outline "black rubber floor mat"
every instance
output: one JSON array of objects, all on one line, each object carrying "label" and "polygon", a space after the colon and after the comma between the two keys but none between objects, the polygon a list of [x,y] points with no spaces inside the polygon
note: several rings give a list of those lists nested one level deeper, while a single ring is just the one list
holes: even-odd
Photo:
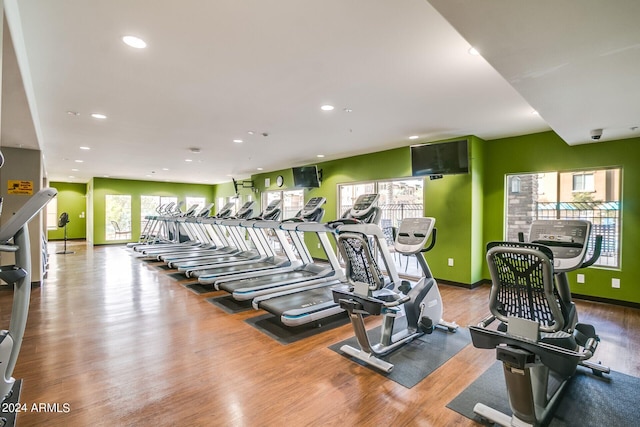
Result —
[{"label": "black rubber floor mat", "polygon": [[[379,358],[395,365],[391,373],[385,373],[372,366],[367,364],[340,351],[340,347],[347,344],[355,348],[359,348],[356,338],[354,337],[339,343],[331,345],[330,349],[355,362],[367,367],[408,388],[412,388],[465,347],[471,342],[468,329],[459,327],[454,334],[443,329],[436,329],[430,334],[423,335],[406,344],[390,354]],[[377,327],[368,332],[372,343],[379,343],[381,327]]]},{"label": "black rubber floor mat", "polygon": [[[571,379],[549,425],[551,426],[610,427],[638,425],[640,418],[640,408],[637,403],[637,392],[640,388],[640,379],[613,371],[601,378],[592,375],[590,370],[580,367]],[[468,418],[481,422],[480,418],[472,411],[476,403],[482,403],[511,416],[501,362],[496,362],[465,390],[446,406]]]},{"label": "black rubber floor mat", "polygon": [[244,320],[245,322],[282,344],[286,345],[343,325],[350,323],[345,313],[341,313],[311,324],[292,327],[284,325],[272,314],[267,314]]}]

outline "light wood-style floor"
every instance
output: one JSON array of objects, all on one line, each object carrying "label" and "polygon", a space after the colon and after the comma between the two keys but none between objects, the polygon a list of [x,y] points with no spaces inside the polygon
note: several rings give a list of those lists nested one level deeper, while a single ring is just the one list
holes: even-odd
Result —
[{"label": "light wood-style floor", "polygon": [[[410,390],[329,350],[328,346],[353,335],[350,324],[286,346],[282,345],[243,322],[262,313],[253,310],[231,315],[205,301],[208,296],[191,293],[154,264],[137,259],[125,247],[91,247],[76,241],[69,246],[76,253],[56,256],[59,244],[50,244],[51,261],[48,277],[42,287],[33,291],[28,328],[14,376],[24,380],[22,400],[30,408],[33,403],[68,404],[69,412],[52,413],[25,412],[18,415],[19,426],[321,426],[471,426],[477,424],[446,408],[446,404],[462,391],[495,361],[495,351],[475,349],[470,345]],[[640,310],[598,303],[578,302],[581,321],[595,324],[602,340],[596,357],[616,371],[640,377]],[[478,322],[487,312],[488,286],[473,290],[441,285],[446,318],[464,326]],[[7,325],[11,292],[0,291],[0,321]],[[379,319],[367,319],[371,326]]]}]

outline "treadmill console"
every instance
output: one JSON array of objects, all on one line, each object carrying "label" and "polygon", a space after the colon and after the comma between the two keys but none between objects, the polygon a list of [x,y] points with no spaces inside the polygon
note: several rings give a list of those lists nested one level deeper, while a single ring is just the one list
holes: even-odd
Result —
[{"label": "treadmill console", "polygon": [[225,218],[231,215],[233,209],[235,205],[235,203],[231,202],[229,202],[224,205],[222,209],[220,209],[216,215],[217,218]]},{"label": "treadmill console", "polygon": [[410,255],[420,252],[426,244],[428,239],[431,234],[435,224],[435,218],[429,217],[422,217],[418,218],[406,218],[402,220],[398,229],[394,244],[394,247],[397,252],[406,255]]},{"label": "treadmill console", "polygon": [[194,204],[182,215],[185,216],[194,216],[199,205],[200,204]]},{"label": "treadmill console", "polygon": [[309,199],[299,214],[300,217],[304,217],[308,216],[312,214],[322,206],[327,200],[323,197],[314,197]]},{"label": "treadmill console", "polygon": [[272,201],[271,201],[266,208],[263,214],[263,216],[265,216],[269,214],[275,210],[278,209],[281,203],[281,199],[277,199]]},{"label": "treadmill console", "polygon": [[242,207],[236,212],[236,218],[245,218],[250,216],[253,211],[253,205],[256,203],[253,201],[249,201],[244,203]]},{"label": "treadmill console", "polygon": [[213,209],[214,203],[209,203],[209,204],[205,206],[198,212],[197,216],[200,217],[208,217],[211,212],[212,207]]},{"label": "treadmill console", "polygon": [[584,220],[534,220],[531,226],[529,237],[530,242],[548,246],[552,250],[554,257],[554,268],[558,271],[570,271],[579,268],[583,262],[586,255],[589,237],[591,230],[591,222]]},{"label": "treadmill console", "polygon": [[353,217],[357,217],[355,218],[366,216],[373,208],[379,197],[379,194],[372,193],[370,194],[365,194],[358,196],[353,206],[348,213]]}]

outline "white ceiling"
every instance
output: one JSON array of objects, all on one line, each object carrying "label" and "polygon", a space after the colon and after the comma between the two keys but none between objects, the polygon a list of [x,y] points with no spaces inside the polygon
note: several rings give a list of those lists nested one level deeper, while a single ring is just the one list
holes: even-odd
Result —
[{"label": "white ceiling", "polygon": [[[525,1],[327,0],[216,0],[149,1],[133,0],[5,0],[6,13],[31,113],[49,179],[84,182],[93,176],[163,181],[217,183],[250,176],[263,167],[264,172],[385,149],[470,134],[489,139],[553,129],[570,144],[588,142],[590,128],[605,127],[603,140],[636,136],[629,128],[640,123],[638,71],[640,67],[638,28],[628,23],[638,16],[638,0],[608,2],[584,0],[545,3],[538,12]],[[147,49],[137,50],[122,44],[123,35],[136,35],[149,43]],[[6,136],[3,116],[2,146],[16,146],[29,140]],[[468,55],[470,44],[477,45],[484,57]],[[90,117],[94,111],[109,116],[104,121]],[[334,112],[320,111],[322,104],[334,104]],[[612,21],[593,27],[596,18]],[[190,153],[190,147],[200,148],[200,154]],[[581,50],[575,46],[588,35]],[[535,106],[542,116],[532,115]],[[409,135],[421,136],[410,142]]]}]

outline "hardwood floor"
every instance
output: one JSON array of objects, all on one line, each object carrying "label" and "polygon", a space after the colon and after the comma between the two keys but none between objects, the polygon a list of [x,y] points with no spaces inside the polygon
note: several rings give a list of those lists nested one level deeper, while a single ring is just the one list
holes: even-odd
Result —
[{"label": "hardwood floor", "polygon": [[[243,322],[262,313],[252,310],[232,315],[204,301],[213,294],[195,295],[154,264],[137,259],[125,247],[92,247],[74,241],[70,247],[76,254],[56,255],[57,243],[50,244],[51,261],[48,277],[42,287],[33,291],[28,327],[14,377],[24,379],[21,401],[30,409],[18,415],[19,426],[282,426],[385,426],[471,426],[477,424],[444,407],[495,361],[495,352],[467,347],[410,390],[329,350],[328,346],[354,335],[349,324],[288,345],[282,345]],[[582,321],[594,323],[602,339],[596,358],[617,371],[640,377],[639,348],[640,310],[580,301],[578,308]],[[464,326],[478,322],[487,312],[488,286],[472,290],[442,285],[441,291],[445,305],[445,318]],[[31,412],[32,403],[60,404],[60,412]],[[0,291],[0,307],[9,307],[11,291]],[[2,325],[8,324],[9,310],[0,311]],[[370,318],[366,323],[375,325],[380,319]]]}]

